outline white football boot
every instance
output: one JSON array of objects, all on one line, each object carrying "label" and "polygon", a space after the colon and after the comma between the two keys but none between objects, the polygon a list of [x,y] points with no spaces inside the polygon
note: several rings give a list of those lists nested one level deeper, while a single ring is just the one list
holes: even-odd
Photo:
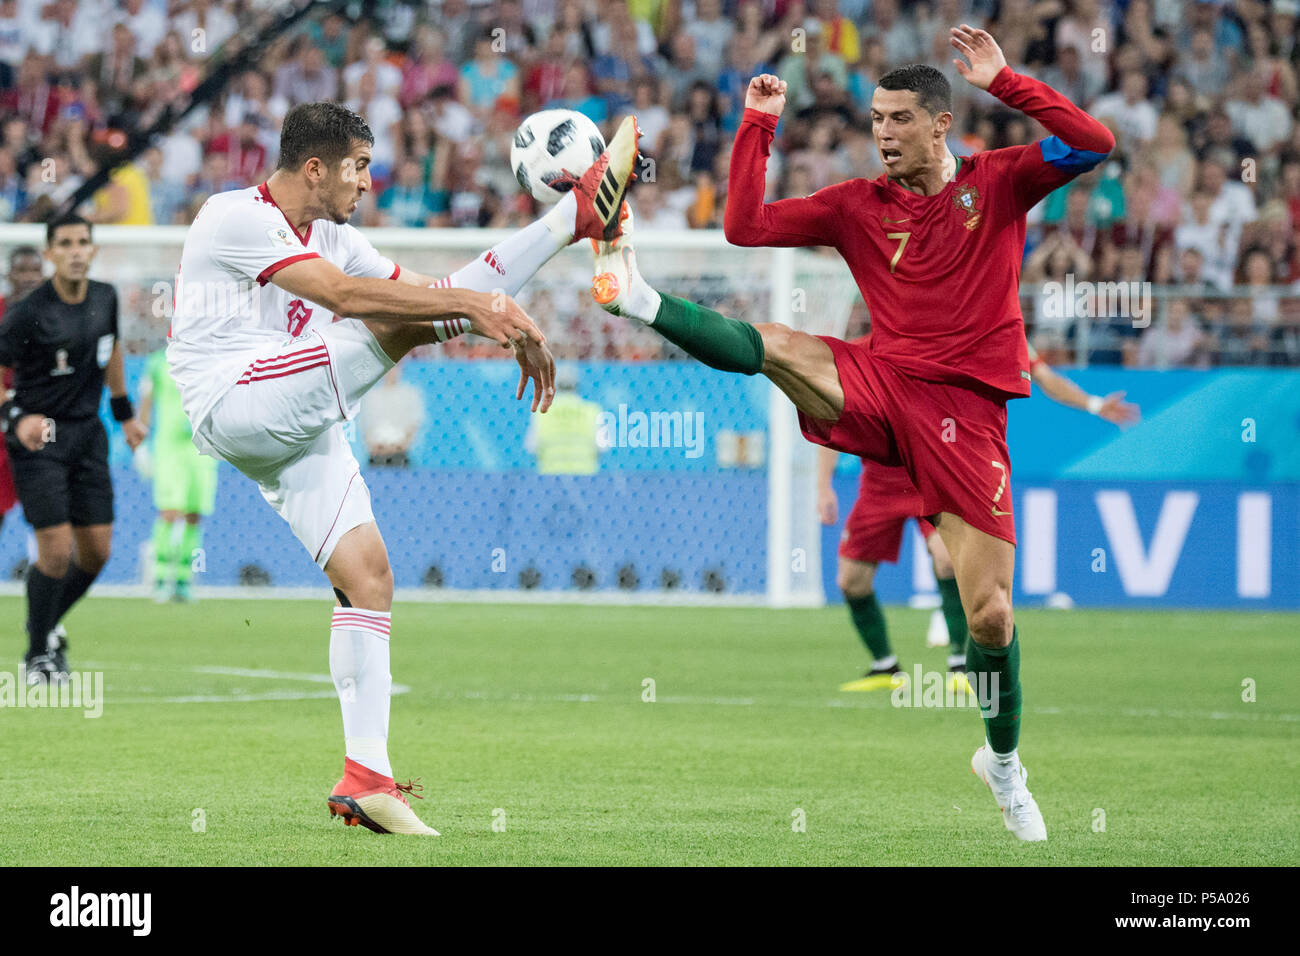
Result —
[{"label": "white football boot", "polygon": [[[620,222],[621,234],[611,241],[591,240],[594,255],[593,274],[591,294],[595,302],[604,310],[614,315],[625,315],[629,296],[634,282],[643,283],[636,266],[635,252],[631,242],[634,222],[630,205],[624,202],[621,212]],[[654,320],[652,316],[635,316],[643,321]]]},{"label": "white football boot", "polygon": [[994,795],[1001,810],[1005,826],[1020,840],[1028,842],[1046,841],[1047,837],[1045,824],[1041,812],[1026,785],[1027,771],[1017,758],[1015,764],[997,773],[998,768],[988,745],[982,745],[974,754],[971,761],[972,772],[986,784]]}]

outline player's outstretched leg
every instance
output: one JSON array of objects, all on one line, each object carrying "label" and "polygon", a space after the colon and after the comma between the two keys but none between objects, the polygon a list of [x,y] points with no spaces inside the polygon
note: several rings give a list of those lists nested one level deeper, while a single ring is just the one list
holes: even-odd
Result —
[{"label": "player's outstretched leg", "polygon": [[977,749],[971,760],[971,771],[987,785],[995,797],[1008,830],[1024,841],[1046,841],[1046,830],[1042,815],[1026,784],[1028,774],[1018,755],[1023,700],[1019,675],[1020,648],[1010,600],[1015,545],[978,530],[954,514],[943,513],[937,525],[950,555],[968,621],[967,666],[978,696],[985,726],[986,744]]},{"label": "player's outstretched leg", "polygon": [[488,293],[499,290],[513,297],[532,276],[558,252],[579,239],[603,240],[619,234],[618,212],[636,166],[639,133],[633,116],[625,118],[605,151],[580,179],[570,180],[573,188],[545,215],[484,252],[460,269],[436,283],[435,287],[458,288]]},{"label": "player's outstretched leg", "polygon": [[611,241],[593,241],[595,259],[592,297],[605,311],[631,318],[647,325],[704,364],[722,371],[746,374],[764,374],[786,394],[799,410],[816,419],[836,421],[844,409],[844,394],[830,347],[819,338],[773,323],[754,325],[727,317],[705,307],[653,289],[639,273],[632,243],[633,220],[630,212],[622,222],[622,234]]}]

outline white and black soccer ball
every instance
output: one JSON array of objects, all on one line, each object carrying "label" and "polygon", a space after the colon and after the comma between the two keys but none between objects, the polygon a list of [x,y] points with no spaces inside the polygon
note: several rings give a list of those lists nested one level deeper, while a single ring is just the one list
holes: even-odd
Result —
[{"label": "white and black soccer ball", "polygon": [[532,114],[521,123],[513,138],[510,160],[513,171],[522,188],[543,204],[555,204],[572,186],[565,177],[580,178],[606,149],[603,137],[594,122],[582,113],[565,109],[549,109]]}]

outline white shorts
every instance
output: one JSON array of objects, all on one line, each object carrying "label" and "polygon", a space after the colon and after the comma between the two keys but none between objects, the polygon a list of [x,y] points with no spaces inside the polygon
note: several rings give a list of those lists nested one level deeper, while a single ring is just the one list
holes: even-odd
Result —
[{"label": "white shorts", "polygon": [[374,519],[368,490],[344,432],[343,423],[358,415],[360,398],[395,365],[362,322],[348,318],[295,339],[287,338],[251,362],[239,380],[224,393],[199,429],[199,436],[215,453],[258,483],[264,499],[289,523],[294,533],[323,570],[343,533]]}]

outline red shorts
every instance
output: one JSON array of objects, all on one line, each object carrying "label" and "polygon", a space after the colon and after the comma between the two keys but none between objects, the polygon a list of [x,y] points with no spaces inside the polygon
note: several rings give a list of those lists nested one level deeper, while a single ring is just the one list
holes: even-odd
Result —
[{"label": "red shorts", "polygon": [[980,531],[1015,544],[1014,520],[1009,482],[1010,463],[1006,440],[1006,400],[993,394],[953,384],[920,380],[871,355],[865,342],[861,345],[821,336],[832,350],[845,400],[844,411],[835,423],[798,413],[802,432],[809,441],[887,465],[902,465],[920,496],[919,514],[929,517],[942,512],[953,513]]},{"label": "red shorts", "polygon": [[904,527],[908,519],[916,518],[922,534],[927,540],[936,531],[931,523],[922,517],[922,499],[902,466],[885,466],[863,458],[857,498],[847,518],[839,546],[839,556],[855,561],[877,563],[897,561]]}]

